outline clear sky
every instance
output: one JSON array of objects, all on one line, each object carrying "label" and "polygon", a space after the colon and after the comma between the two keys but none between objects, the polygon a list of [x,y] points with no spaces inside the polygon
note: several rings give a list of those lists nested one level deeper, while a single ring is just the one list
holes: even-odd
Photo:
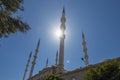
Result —
[{"label": "clear sky", "polygon": [[[66,14],[66,29],[65,50],[65,58],[64,62],[65,66],[65,69],[70,70],[72,70],[76,68],[83,67],[85,66],[83,61],[81,61],[81,57],[85,56],[84,55],[83,53],[82,40],[81,34],[83,30],[84,31],[87,44],[89,59],[90,64],[94,64],[100,62],[105,59],[113,58],[118,57],[120,56],[120,0],[25,0],[24,3],[24,8],[25,8],[24,12],[17,12],[16,14],[20,16],[26,22],[31,26],[31,30],[29,31],[25,34],[18,32],[15,34],[11,34],[8,38],[4,38],[0,39],[0,80],[22,80],[29,53],[32,51],[33,52],[32,57],[32,61],[38,39],[40,38],[41,40],[39,51],[34,71],[33,75],[37,73],[44,68],[45,68],[45,63],[48,56],[49,60],[49,66],[54,65],[55,63],[55,57],[57,49],[59,49],[59,40],[58,38],[54,36],[54,29],[59,27],[60,25],[60,20],[63,7],[64,6],[65,6]],[[29,74],[29,73],[31,65],[32,64],[30,64],[27,75],[27,79]]]}]

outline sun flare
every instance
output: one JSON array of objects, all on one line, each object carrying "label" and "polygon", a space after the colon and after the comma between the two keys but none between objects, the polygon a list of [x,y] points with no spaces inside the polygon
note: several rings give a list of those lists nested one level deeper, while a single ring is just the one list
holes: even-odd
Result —
[{"label": "sun flare", "polygon": [[60,38],[62,35],[62,31],[59,29],[58,28],[55,32],[56,37]]}]

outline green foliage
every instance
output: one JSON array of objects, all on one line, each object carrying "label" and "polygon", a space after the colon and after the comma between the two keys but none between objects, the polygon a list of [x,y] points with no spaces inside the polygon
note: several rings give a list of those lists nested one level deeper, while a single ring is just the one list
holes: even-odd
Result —
[{"label": "green foliage", "polygon": [[49,76],[44,78],[43,80],[64,80],[55,75],[52,74],[50,75]]},{"label": "green foliage", "polygon": [[21,20],[20,17],[15,17],[17,18],[13,17],[13,13],[14,15],[16,11],[17,13],[18,10],[23,11],[23,7],[22,4],[23,0],[0,0],[0,37],[7,37],[9,34],[14,33],[18,31],[23,32],[25,32],[30,29],[29,25]]},{"label": "green foliage", "polygon": [[99,65],[95,68],[88,70],[88,71],[85,76],[85,80],[120,80],[120,62],[115,60],[115,61],[110,62],[106,62],[100,65]]},{"label": "green foliage", "polygon": [[24,0],[0,0],[0,5],[1,11],[7,11],[16,12],[19,8],[19,10],[23,10],[23,8],[21,4],[23,1]]}]

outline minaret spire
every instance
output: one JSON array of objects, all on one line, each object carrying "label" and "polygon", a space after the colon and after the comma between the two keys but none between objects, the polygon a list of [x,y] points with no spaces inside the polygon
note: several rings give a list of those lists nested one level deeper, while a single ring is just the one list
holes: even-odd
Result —
[{"label": "minaret spire", "polygon": [[65,24],[66,20],[65,13],[65,8],[63,8],[61,20],[61,24],[60,29],[62,33],[62,36],[60,38],[60,48],[59,52],[60,50],[59,55],[59,65],[61,69],[64,69],[64,46],[65,32],[66,27]]},{"label": "minaret spire", "polygon": [[88,57],[87,50],[86,43],[84,33],[82,31],[82,38],[83,42],[82,42],[84,54],[84,57],[86,66],[89,65],[89,60],[88,62],[89,55]]},{"label": "minaret spire", "polygon": [[57,67],[58,63],[58,51],[57,49],[56,58],[56,64],[55,64]]},{"label": "minaret spire", "polygon": [[23,80],[25,80],[27,71],[28,71],[28,68],[30,61],[32,53],[32,51],[29,55],[29,56],[26,66],[23,78]]},{"label": "minaret spire", "polygon": [[48,66],[48,59],[47,57],[46,64],[46,69]]},{"label": "minaret spire", "polygon": [[40,39],[39,39],[35,52],[34,58],[32,64],[30,73],[29,78],[29,80],[32,76],[32,72],[33,74],[34,67],[36,63],[36,60],[37,56],[40,43]]}]

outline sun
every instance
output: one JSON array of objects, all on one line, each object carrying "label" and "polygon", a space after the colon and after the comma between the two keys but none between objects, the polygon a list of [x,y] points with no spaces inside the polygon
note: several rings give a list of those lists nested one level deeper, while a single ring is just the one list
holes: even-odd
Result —
[{"label": "sun", "polygon": [[55,33],[56,37],[60,38],[62,36],[62,32],[59,28],[57,29],[56,29]]}]

